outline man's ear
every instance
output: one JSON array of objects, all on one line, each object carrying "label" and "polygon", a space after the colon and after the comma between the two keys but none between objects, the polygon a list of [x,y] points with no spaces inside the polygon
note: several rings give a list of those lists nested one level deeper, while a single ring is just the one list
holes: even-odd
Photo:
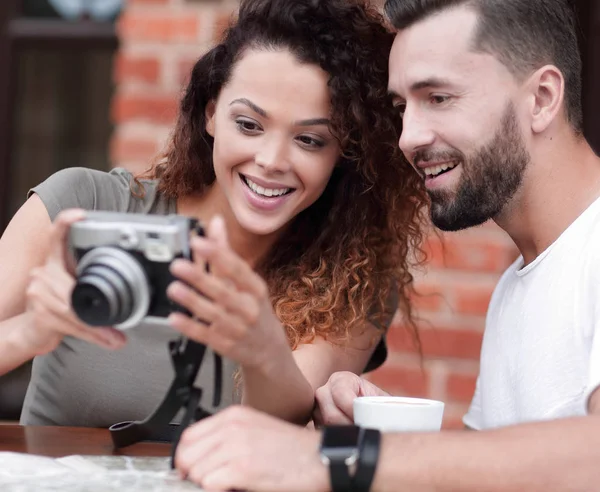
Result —
[{"label": "man's ear", "polygon": [[565,111],[564,104],[564,79],[562,73],[554,66],[548,65],[539,69],[529,78],[528,85],[531,95],[531,114],[530,112],[532,130],[536,133],[542,133],[549,127],[551,123]]},{"label": "man's ear", "polygon": [[216,104],[214,100],[212,100],[207,103],[205,110],[206,126],[206,132],[214,138],[215,128],[215,122]]}]

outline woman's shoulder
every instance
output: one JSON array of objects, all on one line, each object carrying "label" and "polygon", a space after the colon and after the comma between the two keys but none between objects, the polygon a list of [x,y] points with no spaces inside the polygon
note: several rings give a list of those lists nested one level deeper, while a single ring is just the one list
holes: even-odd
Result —
[{"label": "woman's shoulder", "polygon": [[143,192],[138,194],[138,186],[135,182],[135,176],[128,170],[121,168],[115,168],[109,171],[104,171],[80,167],[74,167],[61,170],[53,174],[43,182],[29,191],[28,196],[34,193],[38,195],[47,208],[49,214],[52,220],[61,210],[69,208],[82,208],[88,210],[99,210],[121,212],[131,211],[136,212],[143,212],[148,210],[157,199],[156,189],[157,181],[153,180],[142,180]]},{"label": "woman's shoulder", "polygon": [[[130,192],[135,176],[132,172],[126,169],[117,167],[107,171],[81,167],[71,167],[60,170],[53,174],[44,181],[42,185],[66,189],[91,191],[106,189],[123,192]],[[154,180],[143,180],[145,185],[155,186],[157,182]]]}]

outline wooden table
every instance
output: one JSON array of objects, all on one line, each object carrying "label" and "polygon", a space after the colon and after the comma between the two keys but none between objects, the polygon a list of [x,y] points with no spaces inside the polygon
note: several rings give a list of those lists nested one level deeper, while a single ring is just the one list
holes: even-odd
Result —
[{"label": "wooden table", "polygon": [[74,427],[47,426],[24,426],[8,424],[0,426],[0,451],[7,451],[25,453],[54,457],[60,457],[70,455],[117,455],[163,457],[170,456],[172,445],[163,443],[141,443],[115,450],[113,446],[109,431],[105,429]]}]

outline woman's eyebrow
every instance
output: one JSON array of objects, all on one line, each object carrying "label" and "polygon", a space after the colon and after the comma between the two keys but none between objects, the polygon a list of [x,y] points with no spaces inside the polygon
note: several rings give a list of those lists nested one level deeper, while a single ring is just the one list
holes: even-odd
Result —
[{"label": "woman's eyebrow", "polygon": [[268,115],[266,111],[255,104],[253,102],[246,98],[240,98],[233,100],[230,104],[230,106],[234,104],[235,103],[241,103],[246,105],[249,107],[254,111],[260,115],[268,119]]},{"label": "woman's eyebrow", "polygon": [[[270,118],[267,112],[248,99],[246,98],[237,98],[230,103],[230,106],[236,103],[240,103],[245,105],[252,109],[255,112],[265,118]],[[313,119],[299,120],[294,123],[295,126],[311,126],[322,125],[329,126],[331,122],[329,118],[311,118]]]},{"label": "woman's eyebrow", "polygon": [[331,122],[328,118],[313,118],[315,119],[310,119],[298,121],[294,123],[296,127],[297,126],[311,126],[322,125],[329,126]]}]

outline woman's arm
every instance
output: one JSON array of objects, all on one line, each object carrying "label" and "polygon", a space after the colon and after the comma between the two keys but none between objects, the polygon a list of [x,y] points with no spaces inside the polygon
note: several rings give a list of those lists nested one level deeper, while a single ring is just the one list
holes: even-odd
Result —
[{"label": "woman's arm", "polygon": [[0,240],[0,285],[2,285],[2,296],[0,296],[0,374],[6,373],[44,351],[44,346],[36,347],[29,339],[26,332],[31,324],[31,314],[26,314],[26,291],[32,270],[43,263],[47,255],[52,224],[45,207],[37,195],[33,195],[19,210],[10,222]]},{"label": "woman's arm", "polygon": [[32,347],[28,344],[26,338],[22,336],[22,332],[31,321],[30,315],[23,313],[0,323],[0,375],[7,373],[16,368],[28,360],[34,357],[36,354]]},{"label": "woman's arm", "polygon": [[244,382],[242,403],[268,413],[279,416],[287,415],[286,420],[304,425],[310,420],[314,405],[314,397],[316,389],[324,385],[333,373],[339,371],[348,371],[359,374],[363,371],[381,337],[381,332],[369,323],[350,332],[347,342],[338,344],[330,342],[318,337],[312,343],[302,344],[293,352],[288,348],[279,352],[279,356],[261,370],[241,370]]},{"label": "woman's arm", "polygon": [[49,352],[57,346],[66,333],[109,348],[123,345],[124,337],[110,329],[98,329],[87,327],[76,320],[70,308],[70,293],[74,280],[66,268],[66,236],[71,223],[84,217],[82,211],[72,211],[60,215],[55,224],[51,222],[45,207],[37,195],[32,195],[13,218],[0,240],[0,284],[2,288],[0,299],[0,373],[6,373],[37,355]]},{"label": "woman's arm", "polygon": [[[315,389],[324,384],[332,372],[344,370],[359,372],[363,370],[381,335],[375,328],[369,325],[350,334],[347,344],[334,345],[322,339],[303,345],[292,353],[282,325],[274,313],[265,281],[228,246],[223,220],[217,219],[208,224],[207,237],[191,239],[194,261],[179,260],[172,263],[171,272],[182,281],[172,282],[167,291],[170,299],[190,310],[192,317],[177,311],[168,318],[173,327],[191,339],[209,346],[218,353],[235,361],[241,366],[243,385],[243,403],[292,422],[305,423],[310,420],[313,407]],[[210,266],[210,273],[205,270],[206,261]]]}]

